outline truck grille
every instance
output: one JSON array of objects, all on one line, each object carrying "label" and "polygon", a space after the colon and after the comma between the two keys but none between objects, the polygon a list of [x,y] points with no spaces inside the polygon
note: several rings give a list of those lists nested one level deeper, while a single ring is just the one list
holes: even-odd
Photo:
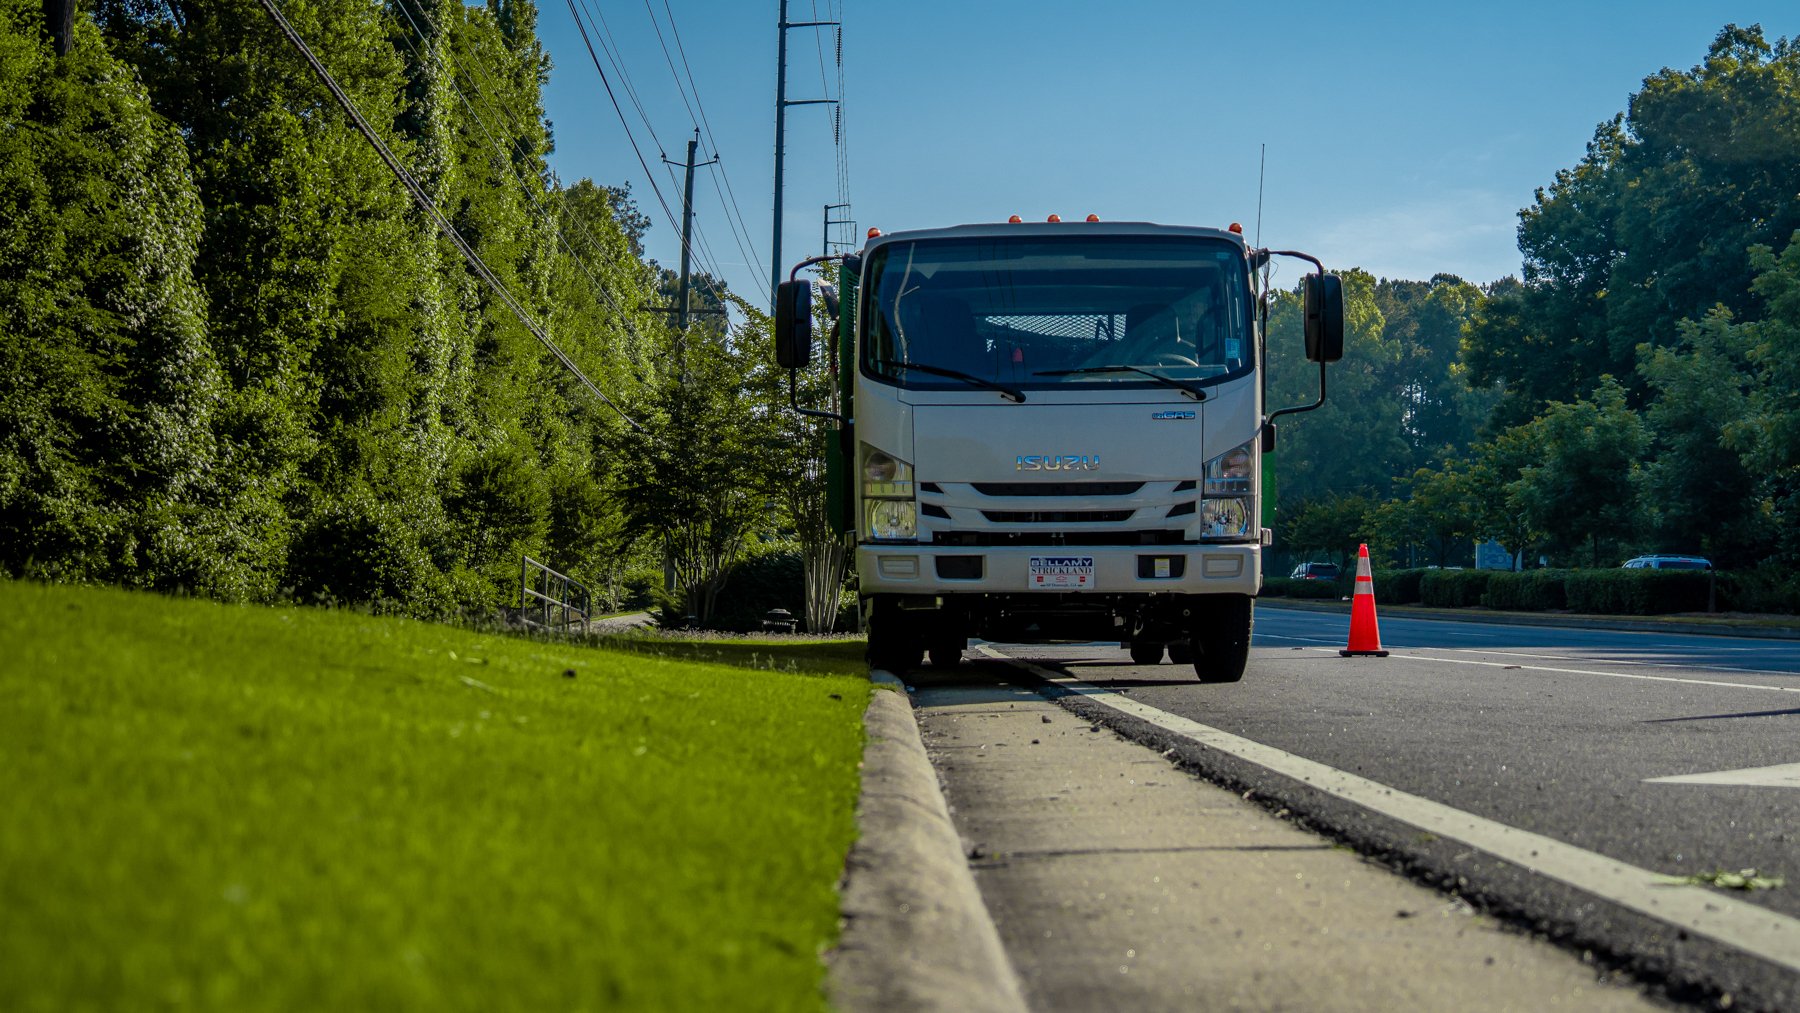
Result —
[{"label": "truck grille", "polygon": [[933,544],[966,547],[1012,546],[1106,546],[1175,545],[1183,543],[1183,532],[1179,530],[1095,530],[1005,532],[974,531],[936,532],[930,537]]},{"label": "truck grille", "polygon": [[1053,523],[1119,523],[1129,520],[1135,511],[1128,509],[1122,510],[1087,511],[1013,511],[983,510],[982,514],[989,522],[1004,523],[1044,524]]},{"label": "truck grille", "polygon": [[972,487],[983,496],[1003,497],[1064,497],[1087,496],[1125,496],[1135,494],[1144,486],[1144,482],[1063,482],[1059,483],[972,483]]}]

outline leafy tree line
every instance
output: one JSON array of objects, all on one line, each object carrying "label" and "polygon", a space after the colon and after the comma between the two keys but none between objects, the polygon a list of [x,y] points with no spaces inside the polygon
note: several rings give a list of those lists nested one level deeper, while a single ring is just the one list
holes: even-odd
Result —
[{"label": "leafy tree line", "polygon": [[[80,16],[71,52],[54,55],[38,0],[0,0],[0,469],[0,572],[47,579],[106,582],[252,601],[337,599],[430,615],[515,602],[520,555],[527,552],[595,581],[634,557],[620,419],[562,370],[420,212],[253,0],[101,0]],[[507,0],[472,8],[454,0],[294,0],[282,9],[473,249],[588,375],[630,411],[653,416],[671,381],[668,323],[639,307],[656,301],[662,273],[642,258],[643,219],[623,189],[558,182],[546,167],[553,140],[539,100],[550,66],[535,34],[535,5]],[[638,559],[653,559],[662,546],[637,545]]]},{"label": "leafy tree line", "polygon": [[[1461,563],[1470,540],[1493,537],[1533,559],[1542,553],[1563,564],[1608,565],[1639,551],[1701,552],[1730,568],[1765,565],[1777,585],[1800,561],[1800,258],[1800,49],[1788,38],[1769,42],[1759,27],[1727,25],[1697,67],[1651,74],[1623,113],[1599,126],[1583,160],[1558,174],[1519,215],[1524,274],[1437,304],[1429,318],[1414,283],[1375,282],[1353,273],[1348,282],[1349,352],[1333,377],[1334,399],[1349,402],[1301,421],[1282,455],[1302,458],[1282,474],[1283,535],[1300,551],[1337,551],[1364,539],[1397,559],[1424,549],[1420,563]],[[1412,376],[1430,405],[1454,406],[1442,415],[1416,414],[1391,365],[1415,343],[1440,354]],[[1276,303],[1270,344],[1276,355],[1298,347],[1297,309],[1285,294]],[[1288,395],[1304,387],[1305,370],[1277,363],[1278,386]],[[1411,437],[1416,417],[1432,435],[1424,456]],[[1440,277],[1422,288],[1431,295],[1451,280]]]}]

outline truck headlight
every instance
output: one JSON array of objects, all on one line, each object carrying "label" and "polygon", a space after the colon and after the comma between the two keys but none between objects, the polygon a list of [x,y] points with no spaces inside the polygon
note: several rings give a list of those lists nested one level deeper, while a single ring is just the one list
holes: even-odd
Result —
[{"label": "truck headlight", "polygon": [[864,502],[865,532],[870,541],[894,541],[915,539],[917,535],[916,510],[914,503],[909,500],[883,500],[869,499]]},{"label": "truck headlight", "polygon": [[1250,496],[1255,494],[1255,449],[1256,439],[1232,449],[1208,462],[1205,468],[1205,485],[1203,495],[1207,497],[1224,496]]},{"label": "truck headlight", "polygon": [[863,527],[863,536],[872,541],[908,541],[917,538],[917,518],[912,465],[864,443],[859,448]]},{"label": "truck headlight", "polygon": [[1217,537],[1242,537],[1250,532],[1251,514],[1249,498],[1220,498],[1202,501],[1201,517],[1203,525],[1202,535]]},{"label": "truck headlight", "polygon": [[1258,535],[1256,503],[1257,484],[1256,461],[1257,440],[1253,439],[1222,454],[1207,463],[1204,471],[1203,494],[1200,511],[1201,538],[1240,538]]}]

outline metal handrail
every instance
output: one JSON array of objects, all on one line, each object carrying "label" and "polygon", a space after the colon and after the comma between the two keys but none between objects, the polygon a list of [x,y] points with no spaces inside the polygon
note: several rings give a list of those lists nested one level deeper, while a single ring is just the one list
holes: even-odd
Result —
[{"label": "metal handrail", "polygon": [[[577,622],[585,622],[591,614],[592,592],[586,585],[528,556],[523,556],[521,568],[521,620],[526,626],[545,629],[567,628]],[[533,619],[534,608],[542,618]],[[553,613],[559,618],[552,620]]]}]

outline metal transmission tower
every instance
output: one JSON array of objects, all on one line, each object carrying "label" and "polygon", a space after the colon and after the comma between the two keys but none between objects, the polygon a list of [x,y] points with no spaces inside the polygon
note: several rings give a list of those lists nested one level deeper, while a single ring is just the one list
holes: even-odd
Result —
[{"label": "metal transmission tower", "polygon": [[838,100],[829,98],[794,100],[786,99],[787,43],[788,31],[795,28],[836,26],[840,21],[821,21],[789,22],[787,18],[788,0],[781,0],[780,5],[774,175],[772,265],[771,299],[782,281],[781,241],[782,231],[785,128],[785,110],[788,105],[821,104],[837,104]]},{"label": "metal transmission tower", "polygon": [[[831,253],[832,242],[829,238],[829,230],[832,225],[855,225],[854,219],[844,218],[834,220],[831,216],[832,211],[845,209],[850,207],[850,203],[824,204],[821,253],[827,255]],[[841,243],[838,245],[855,245]]]}]

